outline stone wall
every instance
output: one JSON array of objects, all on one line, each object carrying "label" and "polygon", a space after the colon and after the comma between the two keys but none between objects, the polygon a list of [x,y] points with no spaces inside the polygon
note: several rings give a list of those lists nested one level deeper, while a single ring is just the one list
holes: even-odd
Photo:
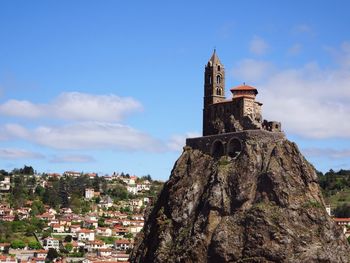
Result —
[{"label": "stone wall", "polygon": [[236,157],[242,149],[242,146],[247,139],[256,139],[263,140],[267,138],[271,141],[271,136],[276,141],[285,139],[285,136],[283,132],[274,132],[263,130],[247,130],[239,132],[233,132],[214,135],[206,136],[195,138],[190,138],[186,139],[186,146],[195,149],[202,151],[204,153],[211,155],[215,157],[219,157],[223,155],[228,155],[232,157]]}]

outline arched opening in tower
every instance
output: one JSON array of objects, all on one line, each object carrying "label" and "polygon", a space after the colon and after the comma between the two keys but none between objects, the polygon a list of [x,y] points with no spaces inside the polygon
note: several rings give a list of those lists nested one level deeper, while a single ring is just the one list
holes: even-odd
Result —
[{"label": "arched opening in tower", "polygon": [[224,155],[225,154],[224,147],[224,146],[222,142],[223,141],[217,140],[213,143],[212,148],[212,156],[216,158],[218,158]]},{"label": "arched opening in tower", "polygon": [[232,138],[229,142],[227,148],[227,153],[230,157],[235,158],[241,153],[242,149],[242,145],[239,139],[235,138]]}]

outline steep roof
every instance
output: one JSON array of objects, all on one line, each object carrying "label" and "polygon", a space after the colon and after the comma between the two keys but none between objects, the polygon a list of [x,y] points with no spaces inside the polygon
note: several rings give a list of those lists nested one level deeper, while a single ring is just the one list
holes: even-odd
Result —
[{"label": "steep roof", "polygon": [[209,61],[210,62],[212,62],[212,65],[218,64],[222,65],[221,62],[216,53],[216,49],[214,49],[213,53]]}]

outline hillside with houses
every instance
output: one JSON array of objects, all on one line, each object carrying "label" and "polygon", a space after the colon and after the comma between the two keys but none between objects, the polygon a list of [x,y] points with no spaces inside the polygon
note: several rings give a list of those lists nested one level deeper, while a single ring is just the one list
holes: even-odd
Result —
[{"label": "hillside with houses", "polygon": [[[62,174],[57,173],[39,174],[30,166],[8,172],[0,169],[0,263],[36,262],[41,263],[53,261],[58,262],[82,262],[86,263],[109,262],[128,262],[130,252],[134,244],[134,239],[144,226],[145,214],[151,207],[163,186],[163,182],[152,180],[151,176],[138,176],[121,173],[114,173],[110,175],[100,176],[95,173],[87,173],[72,171],[67,171]],[[350,237],[350,208],[349,204],[350,192],[350,171],[342,170],[336,173],[332,170],[324,174],[319,173],[319,180],[327,205],[327,212],[343,230],[346,236]]]},{"label": "hillside with houses", "polygon": [[149,175],[140,177],[122,173],[115,173],[111,175],[101,176],[95,173],[84,173],[73,171],[68,171],[63,173],[37,174],[32,167],[25,166],[24,168],[14,170],[10,172],[0,170],[0,262],[19,262],[76,261],[88,263],[97,262],[128,262],[129,253],[133,246],[135,236],[143,229],[145,213],[152,205],[163,184],[162,182],[153,180]]}]

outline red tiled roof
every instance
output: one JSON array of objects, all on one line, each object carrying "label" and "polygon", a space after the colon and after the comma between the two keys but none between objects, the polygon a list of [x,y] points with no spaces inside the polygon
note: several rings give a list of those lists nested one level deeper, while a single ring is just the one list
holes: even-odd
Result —
[{"label": "red tiled roof", "polygon": [[251,86],[244,84],[230,89],[232,91],[256,91],[257,93],[257,89]]},{"label": "red tiled roof", "polygon": [[12,244],[8,243],[0,243],[0,246],[10,246]]},{"label": "red tiled roof", "polygon": [[94,233],[94,231],[92,230],[86,229],[82,229],[76,232],[81,233]]},{"label": "red tiled roof", "polygon": [[125,240],[121,239],[123,240],[116,240],[115,243],[120,244],[131,244],[134,242],[124,239]]}]

